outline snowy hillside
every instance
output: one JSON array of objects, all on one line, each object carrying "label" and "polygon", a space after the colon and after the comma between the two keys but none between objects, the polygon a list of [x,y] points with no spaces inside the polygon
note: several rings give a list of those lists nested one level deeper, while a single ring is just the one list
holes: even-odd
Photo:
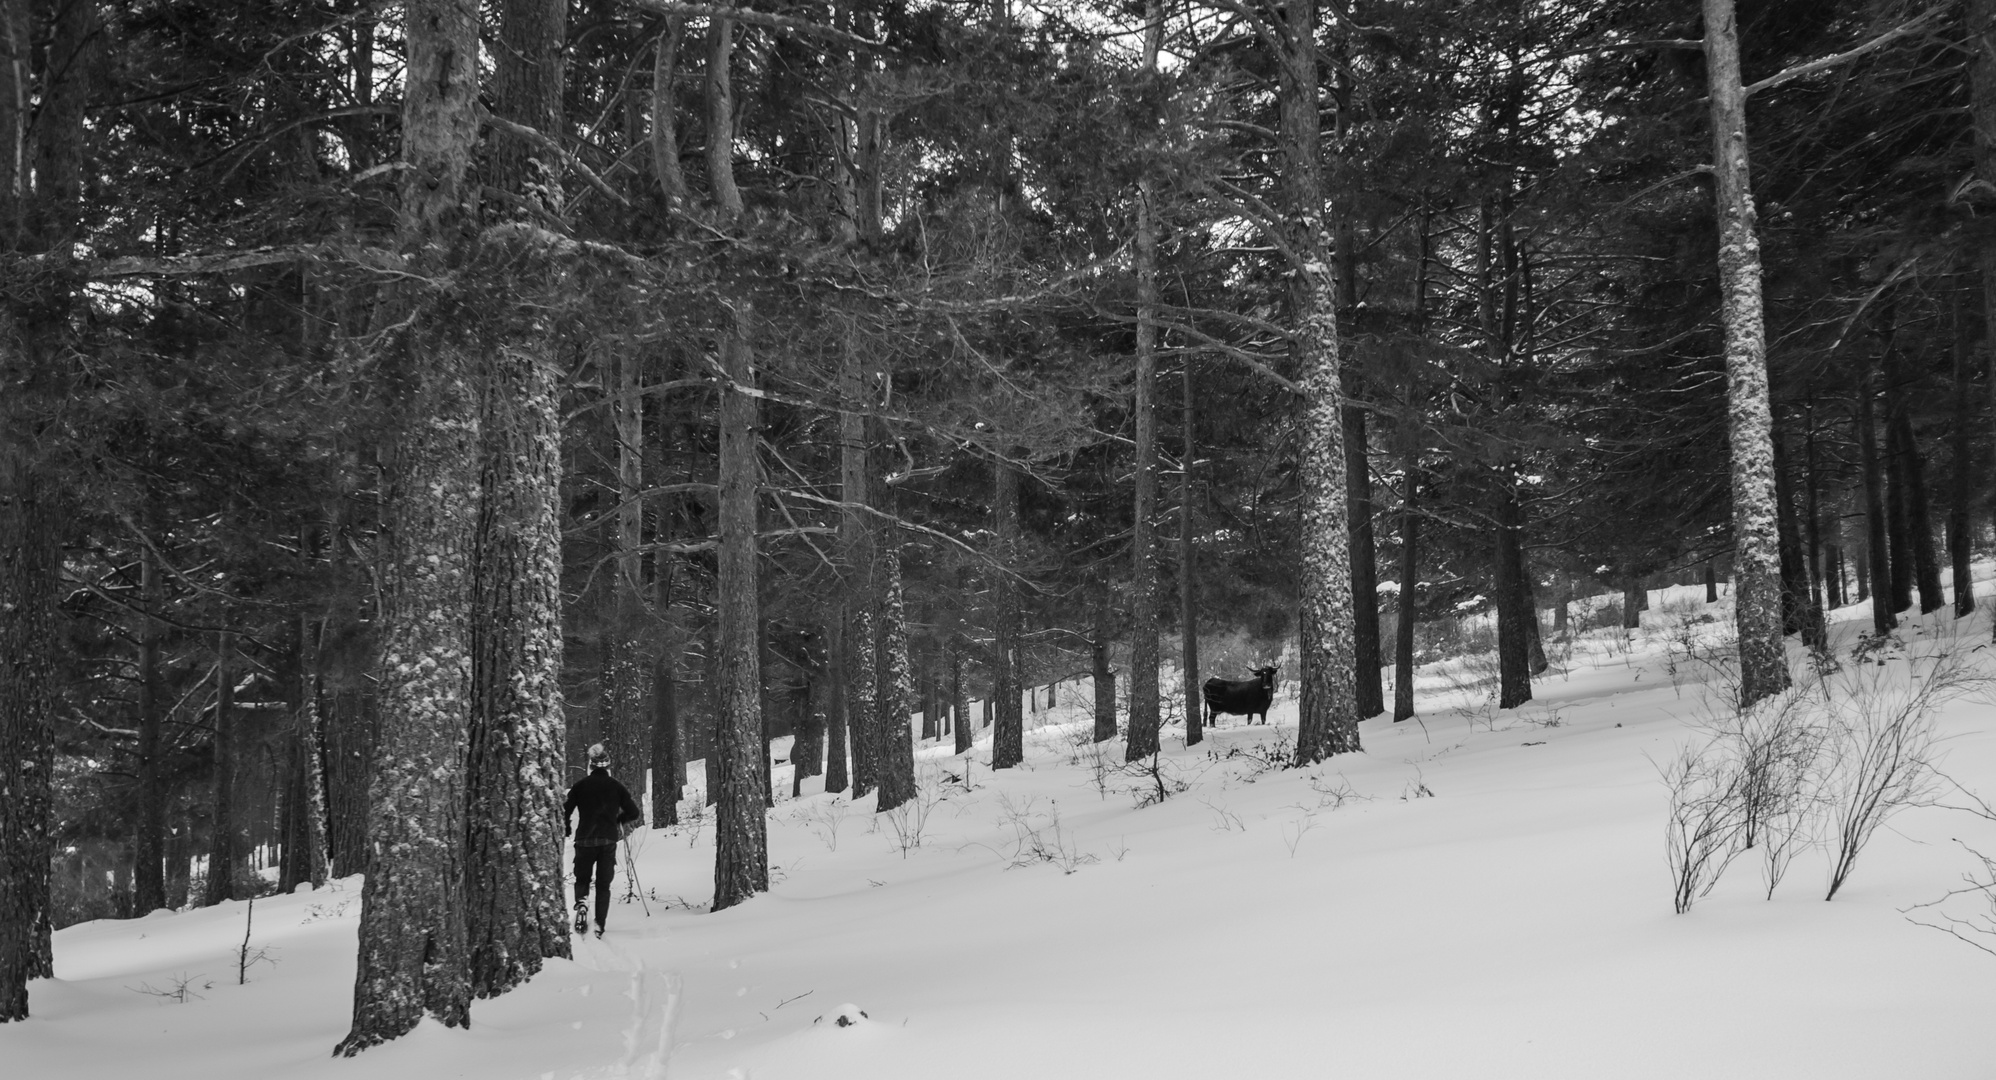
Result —
[{"label": "snowy hillside", "polygon": [[[55,935],[57,981],[32,984],[34,1020],[0,1029],[0,1075],[40,1078],[480,1077],[867,1078],[1485,1078],[1989,1078],[1996,1068],[1996,957],[1912,921],[1996,851],[1996,822],[1946,807],[1910,808],[1879,831],[1834,902],[1823,903],[1828,854],[1805,852],[1769,902],[1759,858],[1749,851],[1687,915],[1674,915],[1664,851],[1666,792],[1658,770],[1725,711],[1714,650],[1730,614],[1689,588],[1658,595],[1642,631],[1594,630],[1555,654],[1531,706],[1499,713],[1476,662],[1453,661],[1422,670],[1419,721],[1364,723],[1364,750],[1303,771],[1274,767],[1294,740],[1293,670],[1267,726],[1228,724],[1192,749],[1170,728],[1157,776],[1124,772],[1120,744],[1088,744],[1087,684],[1064,684],[1054,709],[1029,715],[1027,767],[998,775],[987,770],[988,735],[966,763],[941,746],[918,751],[924,796],[891,816],[824,794],[779,803],[771,818],[772,893],[711,916],[712,832],[699,823],[634,837],[635,869],[646,895],[614,907],[609,933],[507,997],[478,1003],[469,1032],[431,1027],[347,1062],[328,1055],[348,1026],[360,881],[257,902],[246,932],[254,962],[238,986],[246,904],[71,927]],[[1955,696],[1939,712],[1945,773],[1996,803],[1996,699]],[[1993,677],[1987,607],[1970,626],[1909,622],[1881,669],[1904,682],[1908,659],[1954,647]],[[1869,609],[1834,612],[1845,671]],[[1971,917],[1982,898],[1964,895],[1943,911]]]}]

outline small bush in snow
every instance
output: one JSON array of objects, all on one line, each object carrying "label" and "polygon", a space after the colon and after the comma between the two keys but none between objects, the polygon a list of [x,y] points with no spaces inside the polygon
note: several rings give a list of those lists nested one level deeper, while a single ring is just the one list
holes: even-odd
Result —
[{"label": "small bush in snow", "polygon": [[1669,795],[1669,813],[1666,831],[1666,851],[1673,884],[1673,910],[1682,915],[1714,886],[1725,868],[1742,849],[1743,817],[1739,795],[1740,773],[1717,740],[1700,747],[1684,747],[1663,772]]}]

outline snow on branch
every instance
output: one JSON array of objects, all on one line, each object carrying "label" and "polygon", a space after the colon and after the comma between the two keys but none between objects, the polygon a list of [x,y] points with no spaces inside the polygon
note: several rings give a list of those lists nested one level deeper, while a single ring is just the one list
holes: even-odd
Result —
[{"label": "snow on branch", "polygon": [[1747,96],[1826,69],[1857,58],[1902,37],[1922,31],[1950,9],[1950,5],[1940,5],[1901,25],[1849,50],[1792,67],[1744,87],[1743,93]]}]

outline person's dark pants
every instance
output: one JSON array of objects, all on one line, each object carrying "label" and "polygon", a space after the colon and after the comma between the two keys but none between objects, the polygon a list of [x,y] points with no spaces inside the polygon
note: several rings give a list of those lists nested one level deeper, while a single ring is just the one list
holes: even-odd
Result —
[{"label": "person's dark pants", "polygon": [[613,843],[599,846],[576,846],[574,860],[575,896],[578,905],[584,903],[590,895],[590,882],[593,874],[596,889],[595,906],[595,925],[600,930],[605,926],[610,900],[610,884],[613,878],[617,846]]}]

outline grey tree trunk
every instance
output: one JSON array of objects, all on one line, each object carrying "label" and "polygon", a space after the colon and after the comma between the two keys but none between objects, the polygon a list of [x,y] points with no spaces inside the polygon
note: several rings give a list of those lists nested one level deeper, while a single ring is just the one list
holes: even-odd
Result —
[{"label": "grey tree trunk", "polygon": [[[1975,174],[1983,183],[1996,186],[1996,0],[1965,0],[1965,18],[1971,55],[1971,91],[1970,114],[1973,129]],[[1977,249],[1977,264],[1981,274],[1984,319],[1985,393],[1988,400],[1996,401],[1996,362],[1988,359],[1991,350],[1996,350],[1996,239],[1983,238]],[[1996,468],[1984,473],[1984,495],[1992,509],[1996,509],[1989,478]],[[1992,623],[1992,634],[1996,636],[1996,623]]]},{"label": "grey tree trunk", "polygon": [[160,657],[161,624],[153,616],[163,601],[157,558],[150,545],[161,532],[157,529],[140,552],[140,587],[142,610],[138,630],[139,703],[137,753],[138,819],[134,835],[133,912],[141,915],[167,905],[162,860],[166,831],[167,799],[162,766],[165,701],[161,690]]},{"label": "grey tree trunk", "polygon": [[1118,730],[1116,714],[1116,676],[1111,665],[1110,652],[1113,636],[1112,610],[1106,588],[1097,591],[1093,605],[1093,630],[1090,641],[1092,674],[1094,686],[1094,720],[1092,738],[1096,743],[1114,739]]},{"label": "grey tree trunk", "polygon": [[688,205],[688,188],[679,154],[675,89],[679,53],[685,37],[685,18],[678,16],[669,17],[655,46],[651,100],[650,148],[654,172],[666,207],[671,212],[683,211]]},{"label": "grey tree trunk", "polygon": [[216,687],[214,704],[212,809],[210,843],[205,903],[212,905],[237,898],[236,885],[242,854],[239,844],[239,828],[234,808],[234,798],[237,781],[237,743],[233,702],[234,664],[234,634],[224,631],[218,634],[214,676]]},{"label": "grey tree trunk", "polygon": [[[1134,412],[1135,433],[1134,494],[1131,565],[1129,713],[1125,749],[1126,761],[1137,761],[1158,752],[1160,723],[1159,644],[1160,629],[1155,526],[1158,498],[1156,370],[1157,248],[1156,194],[1154,180],[1148,174],[1138,181],[1134,262],[1138,305],[1135,333]],[[1149,0],[1143,41],[1144,67],[1155,70],[1162,24],[1159,2]]]},{"label": "grey tree trunk", "polygon": [[1713,130],[1721,289],[1721,315],[1727,367],[1736,614],[1742,706],[1787,689],[1790,681],[1781,629],[1778,543],[1776,535],[1771,423],[1761,295],[1761,273],[1755,211],[1751,192],[1744,91],[1741,85],[1738,34],[1733,0],[1703,0],[1706,54]]},{"label": "grey tree trunk", "polygon": [[1973,368],[1971,362],[1973,343],[1968,334],[1958,293],[1952,314],[1955,327],[1952,376],[1954,407],[1951,419],[1952,463],[1947,534],[1951,582],[1954,595],[1954,613],[1957,618],[1972,616],[1975,604],[1971,569],[1973,521],[1972,511],[1975,500],[1976,448],[1973,432],[1975,411]]},{"label": "grey tree trunk", "polygon": [[1496,477],[1498,503],[1494,517],[1493,558],[1499,674],[1499,708],[1515,708],[1532,699],[1530,642],[1531,624],[1535,621],[1526,581],[1521,508],[1518,501],[1516,476],[1508,465]]},{"label": "grey tree trunk", "polygon": [[1179,592],[1183,705],[1187,746],[1198,745],[1203,739],[1204,713],[1200,677],[1196,596],[1197,566],[1195,556],[1193,510],[1193,477],[1197,448],[1193,364],[1189,353],[1184,359],[1182,402],[1183,455],[1181,464],[1178,550]]},{"label": "grey tree trunk", "polygon": [[1276,38],[1284,198],[1289,248],[1294,254],[1289,294],[1289,313],[1301,401],[1299,474],[1302,488],[1298,568],[1300,659],[1297,765],[1312,764],[1334,754],[1360,750],[1353,642],[1355,631],[1352,598],[1340,352],[1335,310],[1338,292],[1326,241],[1327,192],[1322,178],[1316,0],[1281,0],[1271,29]]},{"label": "grey tree trunk", "polygon": [[1356,704],[1359,717],[1373,717],[1384,710],[1377,584],[1378,577],[1365,414],[1362,408],[1348,406],[1345,410],[1345,457],[1348,486],[1347,509],[1350,532],[1351,577],[1355,636],[1353,642]]},{"label": "grey tree trunk", "polygon": [[[396,313],[380,325],[400,327],[386,342],[382,364],[388,409],[378,673],[381,725],[370,786],[369,859],[363,895],[352,1029],[334,1050],[345,1057],[408,1032],[427,1014],[450,1028],[468,1024],[471,994],[465,921],[466,798],[463,765],[468,750],[471,655],[472,546],[478,517],[479,400],[470,363],[448,333],[402,317],[416,298],[405,292],[394,297]],[[457,0],[405,0],[406,67],[399,244],[410,255],[413,278],[437,275],[464,232],[468,166],[478,133],[478,9]]]},{"label": "grey tree trunk", "polygon": [[969,712],[966,683],[964,679],[964,658],[960,635],[952,635],[948,644],[947,664],[949,683],[950,709],[953,721],[954,753],[967,754],[974,744],[975,724]]},{"label": "grey tree trunk", "polygon": [[678,804],[683,795],[685,780],[685,764],[681,755],[683,744],[677,706],[677,688],[670,649],[655,658],[651,696],[653,730],[651,742],[651,822],[655,828],[679,823]]},{"label": "grey tree trunk", "polygon": [[1774,443],[1778,548],[1782,589],[1782,623],[1784,634],[1799,633],[1805,625],[1807,578],[1801,531],[1796,508],[1792,464],[1787,451],[1785,439],[1777,430]]},{"label": "grey tree trunk", "polygon": [[1874,631],[1882,635],[1897,626],[1896,612],[1889,600],[1890,567],[1888,563],[1889,531],[1885,501],[1883,466],[1877,447],[1872,370],[1866,363],[1860,368],[1856,415],[1852,418],[1857,429],[1865,503],[1866,531],[1865,559],[1860,564],[1860,601],[1868,595],[1872,598]]},{"label": "grey tree trunk", "polygon": [[911,800],[916,795],[911,724],[915,692],[908,639],[901,564],[897,541],[890,533],[878,554],[882,580],[875,735],[879,754],[877,769],[878,795],[875,812],[890,810]]},{"label": "grey tree trunk", "polygon": [[607,364],[613,369],[615,389],[610,408],[616,448],[618,503],[616,536],[618,568],[614,578],[614,621],[610,632],[610,669],[607,738],[614,773],[631,779],[633,786],[641,789],[649,761],[652,723],[646,708],[645,692],[652,680],[651,665],[645,655],[643,632],[647,617],[643,596],[643,495],[642,450],[644,444],[640,354],[634,349],[616,349]]},{"label": "grey tree trunk", "polygon": [[707,107],[707,166],[710,196],[718,220],[724,227],[736,221],[743,213],[743,202],[732,168],[734,145],[734,99],[731,75],[731,65],[734,42],[734,22],[730,19],[710,19],[707,47],[706,103]]},{"label": "grey tree trunk", "polygon": [[1010,768],[1023,762],[1023,724],[1017,666],[1019,610],[1016,586],[1011,576],[1018,555],[1018,473],[1008,462],[994,461],[994,486],[993,511],[997,569],[991,585],[995,598],[991,696],[993,703],[992,769]]},{"label": "grey tree trunk", "polygon": [[[558,689],[563,660],[559,503],[561,474],[560,384],[554,332],[545,314],[567,282],[556,237],[528,224],[488,229],[479,260],[517,301],[489,332],[481,364],[479,514],[473,554],[472,696],[467,763],[467,949],[472,991],[480,998],[501,993],[533,977],[547,956],[570,956],[559,824],[566,728]],[[564,0],[504,0],[494,88],[498,115],[554,138],[561,135],[566,8]],[[497,141],[494,156],[494,185],[550,212],[561,207],[560,163],[539,147],[511,138]],[[620,762],[641,776],[641,757]]]},{"label": "grey tree trunk", "polygon": [[846,621],[842,610],[834,613],[827,626],[828,676],[825,739],[824,790],[829,793],[847,790],[850,785],[848,762],[849,662],[847,648]]},{"label": "grey tree trunk", "polygon": [[752,367],[745,303],[741,302],[721,342],[722,375],[720,425],[719,567],[716,602],[718,623],[721,783],[716,799],[716,838],[714,911],[724,910],[768,889],[765,755],[761,692],[757,550],[757,488],[761,478],[756,449],[757,376]]},{"label": "grey tree trunk", "polygon": [[1415,463],[1415,453],[1408,452],[1403,473],[1404,493],[1400,516],[1400,552],[1395,632],[1395,695],[1393,719],[1396,723],[1415,715],[1414,680],[1414,655],[1418,566],[1417,560],[1419,527],[1418,504],[1419,478]]},{"label": "grey tree trunk", "polygon": [[[52,492],[44,490],[27,438],[30,428],[16,399],[0,403],[0,491],[0,654],[11,659],[0,666],[0,1022],[27,1019],[29,1012],[28,980],[53,976],[50,945],[49,868],[52,851],[50,817],[54,735],[57,577],[60,565]],[[3,357],[9,367],[24,358],[18,355]]]},{"label": "grey tree trunk", "polygon": [[1912,427],[1907,407],[1902,400],[1889,419],[1889,442],[1895,445],[1894,457],[1905,496],[1904,505],[1914,582],[1917,587],[1920,613],[1929,613],[1946,606],[1928,497],[1925,462]]}]

